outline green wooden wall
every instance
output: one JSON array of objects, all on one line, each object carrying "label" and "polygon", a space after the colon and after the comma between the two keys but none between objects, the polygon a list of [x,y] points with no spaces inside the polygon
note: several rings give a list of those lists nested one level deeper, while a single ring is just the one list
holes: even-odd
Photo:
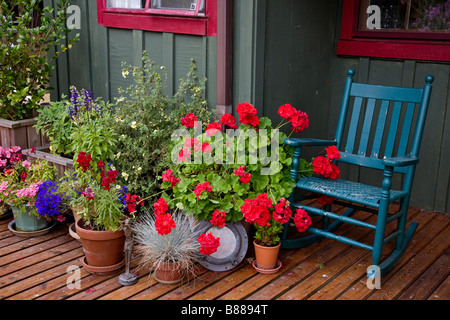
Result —
[{"label": "green wooden wall", "polygon": [[[347,69],[352,68],[356,70],[356,81],[388,85],[414,87],[422,87],[426,74],[432,74],[435,78],[428,116],[420,154],[421,160],[417,168],[412,193],[411,205],[441,212],[450,212],[450,107],[450,63],[337,56],[336,51],[336,44],[339,37],[342,1],[328,0],[315,1],[299,0],[234,0],[234,24],[233,105],[243,101],[254,103],[259,113],[268,116],[276,123],[281,119],[276,112],[280,104],[288,103],[308,113],[311,127],[296,136],[305,137],[333,138]],[[381,177],[372,171],[343,167],[343,178],[354,178],[367,183],[381,184]],[[305,151],[305,157],[309,158],[317,154],[320,150]],[[400,182],[397,177],[396,184]]]},{"label": "green wooden wall", "polygon": [[[208,66],[216,66],[216,37],[197,36],[136,30],[109,28],[97,24],[97,10],[96,1],[90,0],[71,0],[70,4],[79,6],[81,10],[81,29],[71,31],[80,34],[80,39],[67,54],[58,59],[55,75],[51,80],[51,85],[56,89],[50,92],[53,100],[57,99],[63,94],[67,94],[71,85],[92,90],[95,96],[111,101],[118,96],[118,87],[127,88],[132,82],[132,77],[122,78],[122,62],[137,66],[142,64],[142,51],[146,49],[151,59],[155,61],[157,65],[166,67],[167,73],[167,94],[173,94],[177,89],[180,78],[185,76],[190,68],[192,58],[197,66],[197,75],[206,77],[208,86],[206,94],[209,104],[214,108],[216,103],[216,69]],[[45,4],[55,7],[54,0],[44,0]]]}]

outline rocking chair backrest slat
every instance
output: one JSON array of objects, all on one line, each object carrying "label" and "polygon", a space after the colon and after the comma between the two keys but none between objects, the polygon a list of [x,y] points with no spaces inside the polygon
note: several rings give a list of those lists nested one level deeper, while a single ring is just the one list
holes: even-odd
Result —
[{"label": "rocking chair backrest slat", "polygon": [[379,152],[380,154],[381,143],[385,127],[387,115],[388,113],[389,101],[387,100],[382,100],[378,118],[377,126],[376,128],[374,140],[372,148],[371,157],[374,158],[378,158]]},{"label": "rocking chair backrest slat", "polygon": [[[339,149],[344,146],[341,159],[339,161],[383,170],[383,158],[395,156],[403,156],[408,153],[417,155],[422,134],[431,88],[432,77],[428,75],[424,89],[385,86],[357,83],[353,83],[352,78],[354,74],[354,70],[349,70],[335,138]],[[397,168],[395,172],[408,173],[407,168]],[[346,141],[342,141],[346,124],[348,128]],[[350,109],[351,113],[347,120],[347,114]],[[354,102],[351,109],[350,102]],[[412,129],[414,134],[410,133]]]}]

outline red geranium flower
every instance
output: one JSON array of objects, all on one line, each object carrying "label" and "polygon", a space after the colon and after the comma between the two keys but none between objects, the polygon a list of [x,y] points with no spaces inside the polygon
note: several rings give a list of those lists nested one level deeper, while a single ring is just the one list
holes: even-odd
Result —
[{"label": "red geranium flower", "polygon": [[181,179],[177,178],[173,175],[172,176],[173,171],[169,168],[169,170],[168,168],[164,174],[162,174],[162,180],[165,181],[169,181],[171,184],[172,189],[180,180]]},{"label": "red geranium flower", "polygon": [[211,136],[215,134],[221,130],[221,124],[217,122],[216,122],[209,124],[206,128],[206,136]]},{"label": "red geranium flower", "polygon": [[169,208],[169,207],[164,198],[162,197],[156,201],[153,206],[154,208],[156,216],[157,215],[166,214]]},{"label": "red geranium flower", "polygon": [[201,245],[200,249],[200,253],[203,255],[209,255],[217,251],[217,250],[220,245],[220,238],[213,235],[211,231],[207,234],[204,233],[199,235],[198,240]]},{"label": "red geranium flower", "polygon": [[281,105],[278,110],[278,114],[285,119],[287,119],[287,120],[294,115],[297,111],[292,105],[288,104],[283,104],[285,105]]},{"label": "red geranium flower", "polygon": [[261,193],[256,198],[252,199],[245,199],[243,204],[240,208],[242,214],[246,222],[252,223],[256,223],[262,226],[266,226],[270,218],[270,212],[269,210],[272,206],[272,201],[270,197],[267,197],[267,193]]},{"label": "red geranium flower", "polygon": [[226,224],[226,213],[218,210],[215,210],[212,215],[212,217],[210,220],[211,224],[212,224],[218,227],[224,227]]},{"label": "red geranium flower", "polygon": [[289,204],[285,198],[281,198],[279,203],[275,205],[275,209],[273,213],[273,216],[274,220],[278,222],[283,224],[288,222],[292,214],[292,212],[290,208],[289,209]]},{"label": "red geranium flower", "polygon": [[323,195],[317,199],[318,203],[322,205],[323,206],[324,206],[328,204],[332,204],[335,199],[334,197],[326,196],[327,195]]},{"label": "red geranium flower", "polygon": [[233,129],[237,129],[238,127],[236,123],[235,124],[235,119],[231,114],[227,113],[221,117],[220,121],[222,125],[225,125]]},{"label": "red geranium flower", "polygon": [[299,110],[297,110],[294,114],[290,116],[289,121],[291,122],[292,126],[292,130],[296,133],[300,132],[308,128],[309,124],[309,118],[307,114]]},{"label": "red geranium flower", "polygon": [[254,108],[252,104],[246,102],[238,104],[236,110],[239,115],[239,120],[242,124],[246,124],[250,125],[254,127],[257,127],[259,123],[259,119],[256,115],[257,111],[256,108]]},{"label": "red geranium flower", "polygon": [[199,200],[200,200],[199,196],[201,195],[202,191],[210,192],[212,191],[212,187],[209,182],[203,182],[205,183],[198,184],[194,190],[194,192]]},{"label": "red geranium flower", "polygon": [[303,232],[307,230],[307,229],[311,224],[312,222],[310,217],[306,211],[307,210],[301,209],[297,209],[294,218],[294,223],[296,227],[299,232]]},{"label": "red geranium flower", "polygon": [[199,119],[193,114],[195,113],[187,113],[186,116],[181,119],[181,124],[185,126],[187,128],[193,128],[198,125],[198,121]]},{"label": "red geranium flower", "polygon": [[330,159],[334,159],[338,160],[340,157],[340,153],[336,146],[335,147],[334,145],[324,149],[327,151],[327,157]]},{"label": "red geranium flower", "polygon": [[176,227],[175,223],[170,214],[161,214],[157,216],[155,220],[155,227],[157,231],[160,235],[164,235],[169,234],[172,230],[172,229]]}]

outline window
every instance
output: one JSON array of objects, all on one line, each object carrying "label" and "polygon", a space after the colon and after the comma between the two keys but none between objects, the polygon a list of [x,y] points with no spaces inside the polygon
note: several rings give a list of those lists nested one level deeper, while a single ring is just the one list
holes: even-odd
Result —
[{"label": "window", "polygon": [[134,29],[178,33],[182,33],[200,35],[216,35],[216,1],[212,0],[97,0],[98,20],[100,24],[110,27]]},{"label": "window", "polygon": [[450,0],[344,0],[341,27],[341,36],[337,48],[337,54],[363,56],[440,61],[450,61]]}]

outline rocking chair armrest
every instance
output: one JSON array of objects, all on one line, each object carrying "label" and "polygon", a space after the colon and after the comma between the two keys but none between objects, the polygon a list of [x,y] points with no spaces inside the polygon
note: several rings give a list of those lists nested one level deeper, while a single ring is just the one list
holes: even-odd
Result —
[{"label": "rocking chair armrest", "polygon": [[412,165],[416,164],[419,162],[419,158],[417,156],[413,155],[406,155],[404,156],[387,158],[383,159],[383,163],[385,166],[396,167],[400,167]]},{"label": "rocking chair armrest", "polygon": [[338,141],[332,140],[326,140],[310,138],[286,138],[284,142],[287,145],[295,147],[312,146],[327,146],[336,145]]}]

